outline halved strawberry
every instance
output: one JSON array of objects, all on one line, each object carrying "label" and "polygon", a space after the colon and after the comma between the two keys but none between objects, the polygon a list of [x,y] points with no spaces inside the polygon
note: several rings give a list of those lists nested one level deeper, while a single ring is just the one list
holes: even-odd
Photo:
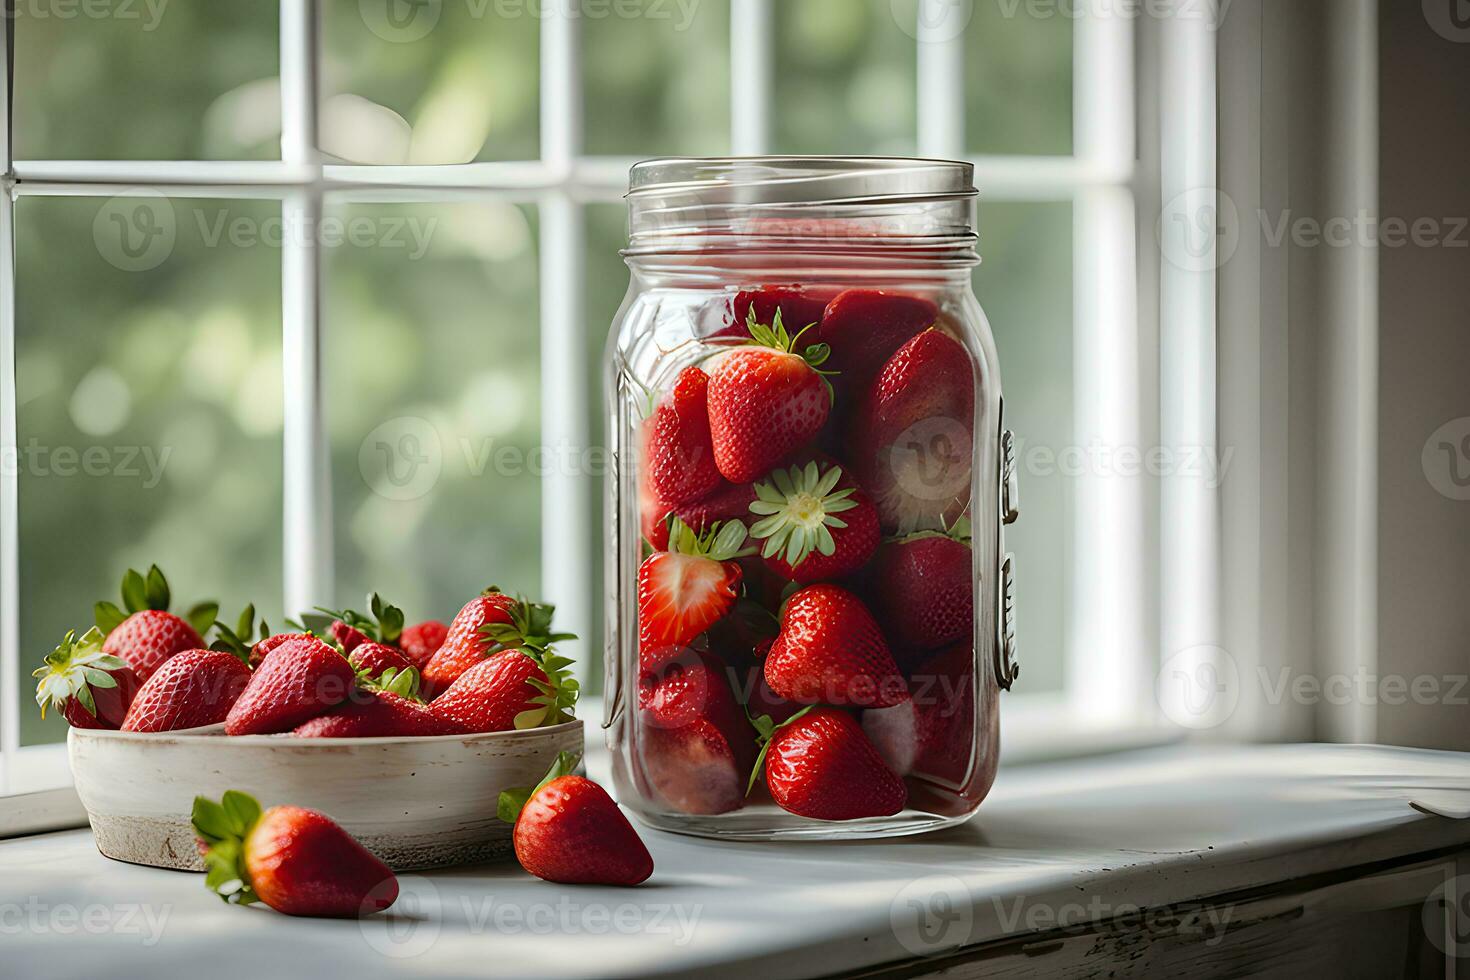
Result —
[{"label": "halved strawberry", "polygon": [[885,532],[902,534],[941,527],[958,519],[970,503],[976,375],[969,354],[959,342],[937,329],[928,329],[908,342],[883,366],[861,406],[850,434],[850,450],[862,485],[872,494]]},{"label": "halved strawberry", "polygon": [[770,325],[758,321],[753,307],[747,325],[751,335],[750,345],[729,350],[709,362],[708,410],[716,464],[726,480],[739,485],[760,477],[787,456],[807,443],[821,430],[831,410],[832,395],[820,369],[830,352],[823,344],[801,345],[802,332],[788,333],[779,311]]},{"label": "halved strawberry", "polygon": [[435,653],[442,647],[447,637],[448,626],[439,620],[429,620],[405,627],[399,639],[399,644],[403,652],[418,669],[422,670]]},{"label": "halved strawberry", "polygon": [[514,825],[513,841],[516,858],[526,871],[546,881],[573,884],[638,885],[653,873],[653,861],[641,839],[606,791],[590,780],[573,774],[580,760],[575,754],[562,752],[537,787],[506,790],[498,798],[497,817]]},{"label": "halved strawberry", "polygon": [[689,650],[639,679],[640,753],[644,772],[658,801],[673,811],[694,814],[723,813],[743,807],[747,779],[756,754],[755,734],[732,690],[725,664],[711,655]]},{"label": "halved strawberry", "polygon": [[678,375],[671,390],[661,398],[641,425],[642,457],[648,487],[655,499],[671,507],[709,494],[723,482],[715,463],[707,404],[708,377],[698,366],[689,366]]},{"label": "halved strawberry", "polygon": [[74,631],[68,631],[62,641],[32,674],[39,679],[36,696],[43,720],[49,705],[59,711],[71,727],[91,729],[116,729],[121,725],[139,686],[138,678],[124,660],[104,652],[102,632],[94,626],[78,638]]},{"label": "halved strawberry", "polygon": [[414,699],[386,691],[368,691],[297,727],[292,733],[298,737],[337,738],[368,737],[424,737],[466,733],[464,728],[436,715],[423,703]]},{"label": "halved strawberry", "polygon": [[549,651],[534,655],[520,650],[505,650],[475,665],[458,677],[450,687],[431,702],[430,710],[435,716],[468,732],[496,732],[558,724],[571,720],[579,685],[565,669],[572,662]]},{"label": "halved strawberry", "polygon": [[196,796],[191,821],[200,840],[207,870],[205,884],[230,904],[249,904],[259,900],[283,914],[328,917],[357,917],[388,908],[398,898],[398,883],[392,871],[335,822],[319,812],[293,806],[274,806],[262,812],[260,804],[246,793],[227,791],[219,803]]},{"label": "halved strawberry", "polygon": [[545,651],[557,641],[576,638],[572,633],[555,633],[552,628],[555,606],[509,596],[493,586],[467,602],[450,624],[444,643],[423,668],[422,679],[426,695],[432,698],[444,692],[462,674],[491,655],[512,648],[533,652]]},{"label": "halved strawberry", "polygon": [[778,696],[804,704],[824,703],[848,707],[886,707],[909,697],[906,684],[872,615],[855,594],[833,584],[816,584],[797,591],[788,600],[780,615],[781,629],[766,658],[764,676],[771,689]]},{"label": "halved strawberry", "polygon": [[830,301],[823,312],[816,339],[831,346],[830,366],[840,372],[842,383],[850,389],[868,381],[905,342],[936,323],[939,313],[937,306],[925,298],[866,288],[856,288],[843,291]]},{"label": "halved strawberry", "polygon": [[251,681],[252,674],[242,659],[230,652],[200,649],[183,652],[170,658],[156,670],[138,691],[121,726],[122,731],[139,732],[174,731],[216,724],[226,719]]},{"label": "halved strawberry", "polygon": [[779,727],[766,718],[756,720],[765,741],[752,783],[764,762],[766,782],[773,800],[786,811],[812,819],[845,820],[894,815],[904,809],[908,792],[901,778],[887,765],[851,715],[838,709],[822,707],[802,713]]},{"label": "halved strawberry", "polygon": [[875,612],[888,637],[901,649],[930,650],[961,639],[974,629],[974,595],[973,564],[967,520],[943,532],[920,532],[883,544],[874,563],[872,597]]},{"label": "halved strawberry", "polygon": [[967,641],[932,656],[909,675],[911,699],[892,707],[864,711],[861,727],[888,764],[901,776],[912,774],[926,776],[951,787],[963,784],[968,778],[975,750],[974,656]]},{"label": "halved strawberry", "polygon": [[168,612],[171,594],[167,581],[157,566],[153,564],[146,574],[130,569],[125,573],[122,584],[122,597],[126,613],[112,602],[100,601],[93,606],[97,625],[105,637],[103,652],[126,660],[140,682],[145,682],[164,661],[182,651],[205,647],[202,635],[214,622],[219,605],[212,601],[201,602],[190,609],[186,619]]},{"label": "halved strawberry", "polygon": [[714,525],[701,536],[676,519],[672,523],[670,551],[655,553],[643,561],[638,574],[638,590],[640,669],[647,672],[678,656],[690,643],[729,611],[737,596],[742,574],[734,559],[749,552],[743,548],[747,533],[743,524],[736,522]]},{"label": "halved strawberry", "polygon": [[859,569],[877,549],[880,539],[877,511],[838,465],[823,468],[814,460],[802,466],[773,470],[767,479],[754,484],[758,500],[750,505],[751,513],[760,517],[751,527],[751,536],[764,541],[761,556],[778,575],[803,584],[839,578]]},{"label": "halved strawberry", "polygon": [[230,735],[265,734],[285,732],[345,701],[356,688],[356,674],[342,653],[315,637],[309,635],[289,640],[271,651],[254,672],[246,689],[230,710],[226,720],[226,733]]}]

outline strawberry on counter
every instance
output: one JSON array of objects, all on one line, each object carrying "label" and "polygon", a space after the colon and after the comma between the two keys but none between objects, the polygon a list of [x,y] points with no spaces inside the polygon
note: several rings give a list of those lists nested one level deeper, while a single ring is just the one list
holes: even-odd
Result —
[{"label": "strawberry on counter", "polygon": [[388,909],[398,898],[398,883],[392,871],[325,814],[295,806],[274,806],[264,811],[253,797],[234,790],[225,792],[220,803],[196,796],[191,820],[205,856],[207,886],[230,904],[248,904],[260,901],[279,912],[294,916],[357,917]]}]

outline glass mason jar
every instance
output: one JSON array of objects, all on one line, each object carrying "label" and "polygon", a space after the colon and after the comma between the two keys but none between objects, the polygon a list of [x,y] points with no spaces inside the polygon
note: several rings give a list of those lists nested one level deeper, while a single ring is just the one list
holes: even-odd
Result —
[{"label": "glass mason jar", "polygon": [[923,832],[961,822],[974,813],[992,785],[998,760],[998,691],[1011,685],[1008,568],[1001,529],[1015,514],[995,344],[970,282],[977,261],[973,169],[965,163],[907,159],[786,157],[652,160],[634,166],[629,183],[631,286],[611,330],[606,371],[615,476],[608,502],[605,726],[620,799],[652,827],[731,839],[872,837]]}]

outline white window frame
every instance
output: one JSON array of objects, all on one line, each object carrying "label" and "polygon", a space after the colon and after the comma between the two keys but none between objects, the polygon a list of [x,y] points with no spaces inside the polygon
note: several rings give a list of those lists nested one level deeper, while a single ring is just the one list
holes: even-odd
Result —
[{"label": "white window frame", "polygon": [[[1076,439],[1132,446],[1211,441],[1210,419],[1194,410],[1214,394],[1163,384],[1139,354],[1157,339],[1165,362],[1163,377],[1213,366],[1212,275],[1180,281],[1176,271],[1140,261],[1165,189],[1213,182],[1214,131],[1197,120],[1213,117],[1213,70],[1197,33],[1183,40],[1197,47],[1160,65],[1151,40],[1167,28],[1142,18],[1097,15],[1118,5],[1089,0],[1095,5],[1075,22],[1074,154],[1054,157],[970,156],[984,200],[1074,201]],[[110,197],[138,186],[172,197],[246,196],[280,200],[284,218],[319,216],[325,198],[381,203],[446,199],[494,191],[540,208],[541,337],[543,391],[543,442],[589,444],[584,285],[585,205],[621,201],[631,158],[584,156],[578,0],[548,0],[540,37],[540,160],[437,166],[378,166],[325,164],[316,150],[321,52],[319,0],[282,0],[280,19],[281,160],[277,161],[14,161],[9,116],[14,17],[7,17],[0,132],[0,450],[12,459],[17,446],[15,387],[15,201],[18,196]],[[1077,604],[1069,630],[1065,690],[1059,695],[1026,694],[1024,683],[1002,703],[1008,730],[1024,732],[1135,732],[1154,723],[1153,678],[1159,647],[1158,563],[1168,572],[1165,605],[1171,617],[1209,618],[1208,584],[1167,539],[1157,553],[1137,543],[1152,540],[1150,485],[1084,476],[1077,486],[1073,578]],[[307,608],[332,598],[331,500],[323,419],[321,263],[314,244],[288,241],[282,252],[283,371],[290,398],[284,408],[284,602],[287,609]],[[589,481],[552,471],[543,484],[542,593],[582,637],[601,635],[590,614],[599,543],[591,538]],[[19,746],[21,692],[18,474],[10,466],[0,478],[0,796],[19,791],[16,774],[59,746]],[[922,25],[942,23],[952,0],[919,0],[917,150],[921,156],[965,158],[964,39],[933,35]],[[754,155],[770,151],[774,98],[773,5],[779,0],[732,0],[731,130],[732,153]],[[1213,527],[1208,492],[1164,484],[1164,508],[1185,509],[1192,525]],[[1185,131],[1194,142],[1172,157],[1157,145],[1158,131],[1207,108]],[[1187,295],[1170,311],[1139,300],[1158,286],[1161,295]],[[1189,418],[1185,431],[1159,433],[1158,419]],[[591,662],[585,640],[578,659],[585,678]],[[1157,119],[1150,116],[1158,92],[1169,93]],[[1026,659],[1023,621],[1019,659]]]}]

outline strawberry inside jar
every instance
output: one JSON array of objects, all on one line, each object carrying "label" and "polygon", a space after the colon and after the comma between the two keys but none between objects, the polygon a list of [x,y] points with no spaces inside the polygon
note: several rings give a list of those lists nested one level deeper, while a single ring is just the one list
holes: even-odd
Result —
[{"label": "strawberry inside jar", "polygon": [[963,821],[981,806],[996,769],[999,691],[1014,679],[999,579],[1004,549],[1000,380],[993,340],[969,282],[975,254],[973,174],[968,164],[928,160],[804,157],[650,161],[633,167],[629,194],[631,291],[612,332],[609,394],[618,465],[610,514],[608,581],[616,587],[608,648],[608,735],[620,799],[642,820],[661,829],[739,839],[870,837],[928,831]]}]

